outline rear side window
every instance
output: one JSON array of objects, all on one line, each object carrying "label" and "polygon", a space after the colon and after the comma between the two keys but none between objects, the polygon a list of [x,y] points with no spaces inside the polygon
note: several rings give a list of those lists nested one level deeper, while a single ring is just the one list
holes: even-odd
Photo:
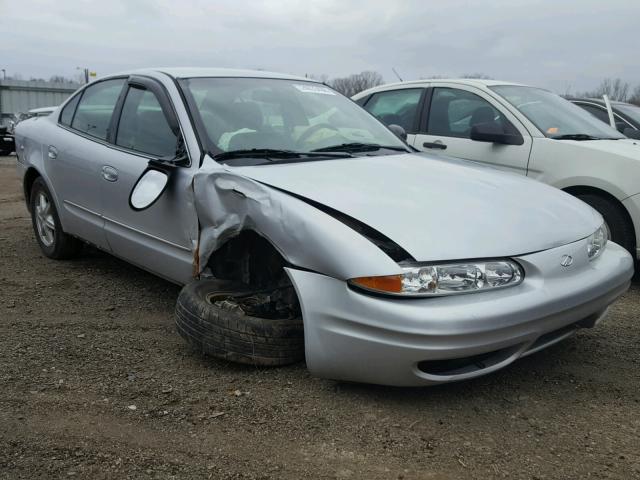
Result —
[{"label": "rear side window", "polygon": [[173,158],[176,154],[177,144],[177,138],[171,129],[158,100],[153,92],[147,90],[131,87],[127,93],[120,118],[116,139],[116,144],[122,147],[155,156],[162,157],[168,156]]},{"label": "rear side window", "polygon": [[422,89],[401,89],[403,90],[388,91],[373,94],[371,98],[367,103],[364,108],[372,114],[386,125],[390,125],[394,124],[402,127],[408,132],[413,132],[418,109],[418,105],[422,94]]},{"label": "rear side window", "polygon": [[66,104],[64,108],[63,108],[59,118],[60,123],[67,126],[71,126],[72,119],[81,96],[82,95],[78,94]]},{"label": "rear side window", "polygon": [[80,101],[71,125],[75,129],[101,139],[106,140],[107,136],[107,131],[117,101],[125,81],[124,79],[115,79],[100,82],[87,88],[84,92]]}]

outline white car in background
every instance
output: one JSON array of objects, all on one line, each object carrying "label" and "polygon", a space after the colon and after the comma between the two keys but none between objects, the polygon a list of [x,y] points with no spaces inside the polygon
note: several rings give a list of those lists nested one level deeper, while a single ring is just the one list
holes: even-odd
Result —
[{"label": "white car in background", "polygon": [[572,103],[547,90],[501,81],[469,79],[409,81],[381,86],[361,92],[352,98],[387,125],[399,125],[407,132],[407,143],[420,150],[439,153],[492,165],[500,169],[525,175],[559,188],[580,198],[602,214],[612,239],[629,250],[636,258],[640,258],[638,243],[640,236],[640,141],[629,139]]}]

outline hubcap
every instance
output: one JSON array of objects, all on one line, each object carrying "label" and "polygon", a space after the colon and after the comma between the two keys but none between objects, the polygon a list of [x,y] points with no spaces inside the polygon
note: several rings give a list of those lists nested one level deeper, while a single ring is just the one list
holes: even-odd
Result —
[{"label": "hubcap", "polygon": [[35,203],[35,221],[39,236],[41,241],[45,246],[49,247],[53,245],[55,240],[55,224],[52,213],[51,206],[51,201],[45,193],[41,191],[37,195]]}]

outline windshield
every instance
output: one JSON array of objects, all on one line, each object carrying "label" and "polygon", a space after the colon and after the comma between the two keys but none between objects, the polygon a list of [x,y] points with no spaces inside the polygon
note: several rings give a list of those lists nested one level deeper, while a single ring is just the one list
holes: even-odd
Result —
[{"label": "windshield", "polygon": [[[195,78],[180,81],[187,95],[188,102],[195,116],[199,117],[201,125],[199,134],[212,155],[258,149],[263,150],[297,152],[313,152],[318,150],[349,151],[354,145],[358,145],[370,154],[394,153],[375,146],[408,151],[406,145],[382,124],[355,103],[326,86],[318,83],[277,79],[247,78]],[[319,157],[309,155],[307,159]]]},{"label": "windshield", "polygon": [[615,108],[632,119],[635,122],[640,123],[640,107],[634,105],[626,104],[615,104]]},{"label": "windshield", "polygon": [[489,87],[504,98],[532,122],[546,137],[555,138],[581,136],[585,139],[617,139],[624,138],[624,136],[589,113],[561,97],[548,91],[530,87],[506,85]]}]

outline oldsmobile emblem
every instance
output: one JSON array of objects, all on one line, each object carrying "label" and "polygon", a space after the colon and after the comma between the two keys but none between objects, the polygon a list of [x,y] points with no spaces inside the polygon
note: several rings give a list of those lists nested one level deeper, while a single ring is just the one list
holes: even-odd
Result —
[{"label": "oldsmobile emblem", "polygon": [[569,267],[573,262],[573,257],[569,255],[563,255],[560,264],[564,267]]}]

